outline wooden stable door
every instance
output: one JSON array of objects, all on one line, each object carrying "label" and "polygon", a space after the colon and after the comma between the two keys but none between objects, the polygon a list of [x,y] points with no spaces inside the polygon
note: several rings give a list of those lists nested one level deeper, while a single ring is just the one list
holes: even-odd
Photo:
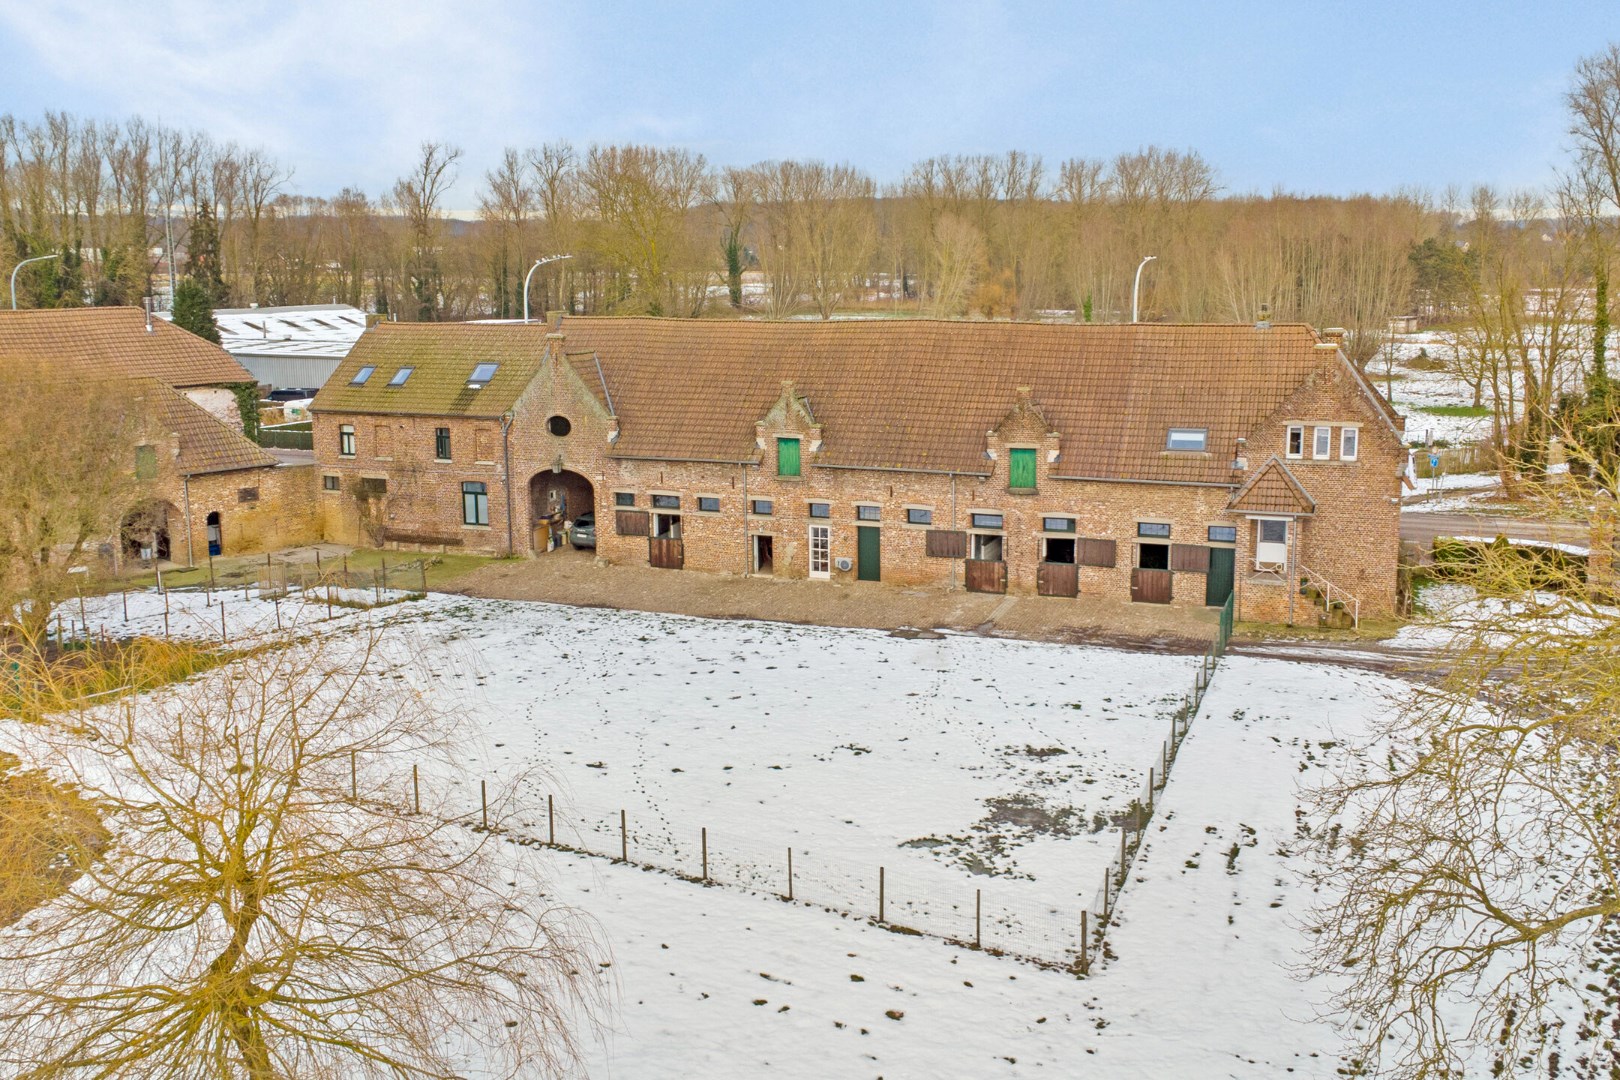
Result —
[{"label": "wooden stable door", "polygon": [[1234,582],[1235,550],[1230,548],[1209,548],[1209,567],[1206,582],[1206,605],[1214,607],[1224,606],[1232,594]]},{"label": "wooden stable door", "polygon": [[1079,593],[1078,583],[1079,579],[1077,564],[1072,563],[1059,563],[1043,562],[1037,565],[1037,593],[1043,596],[1076,597]]},{"label": "wooden stable door", "polygon": [[879,581],[881,577],[881,531],[878,527],[860,526],[857,529],[857,579],[864,581]]},{"label": "wooden stable door", "polygon": [[1131,585],[1131,598],[1132,602],[1167,604],[1171,603],[1172,591],[1172,572],[1168,570],[1134,568],[1132,572]]},{"label": "wooden stable door", "polygon": [[964,562],[965,572],[965,586],[968,591],[991,593],[1006,593],[1007,584],[1006,563],[1002,561],[995,561],[983,559],[969,559]]}]

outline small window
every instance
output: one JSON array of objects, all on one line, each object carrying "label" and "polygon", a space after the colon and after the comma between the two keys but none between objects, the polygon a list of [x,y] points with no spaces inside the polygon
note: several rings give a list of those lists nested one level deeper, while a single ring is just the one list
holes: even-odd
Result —
[{"label": "small window", "polygon": [[614,493],[614,504],[618,507],[634,507],[636,504],[636,497],[634,493],[621,491]]},{"label": "small window", "polygon": [[553,415],[546,422],[547,429],[550,434],[557,437],[561,437],[569,435],[571,431],[571,421],[566,417],[559,415]]},{"label": "small window", "polygon": [[412,367],[402,367],[393,375],[388,384],[389,387],[401,387],[405,384],[415,369]]},{"label": "small window", "polygon": [[340,425],[339,430],[339,456],[352,457],[356,454],[355,435],[355,428],[351,425]]},{"label": "small window", "polygon": [[928,508],[907,508],[906,513],[906,523],[912,525],[932,525],[932,510]]},{"label": "small window", "polygon": [[1210,542],[1223,543],[1235,543],[1237,538],[1237,528],[1233,526],[1208,526],[1207,537]]},{"label": "small window", "polygon": [[750,503],[750,512],[755,515],[768,516],[772,514],[773,508],[773,504],[771,500],[763,499],[753,499]]},{"label": "small window", "polygon": [[339,475],[329,474],[325,474],[322,478],[323,491],[336,491],[340,490],[341,483]]},{"label": "small window", "polygon": [[1263,543],[1287,543],[1287,520],[1262,520],[1258,522],[1259,528],[1259,540]]},{"label": "small window", "polygon": [[830,518],[830,503],[822,502],[811,502],[809,505],[809,516],[812,518]]},{"label": "small window", "polygon": [[699,512],[716,513],[720,512],[720,501],[718,497],[700,496],[697,501]]},{"label": "small window", "polygon": [[1000,535],[972,534],[968,558],[979,561],[1003,561],[1003,539]]},{"label": "small window", "polygon": [[463,521],[465,525],[484,526],[489,525],[487,485],[482,482],[465,482],[461,485],[463,500]]},{"label": "small window", "polygon": [[1332,428],[1327,426],[1319,426],[1314,428],[1313,451],[1313,459],[1322,460],[1328,459],[1331,455],[1331,446]]},{"label": "small window", "polygon": [[445,427],[435,428],[435,456],[437,460],[448,461],[452,459],[451,435],[450,429]]},{"label": "small window", "polygon": [[152,445],[140,445],[135,448],[135,474],[137,480],[150,480],[155,478],[157,474],[157,462],[156,447]]},{"label": "small window", "polygon": [[385,495],[387,491],[387,482],[385,478],[377,477],[361,477],[358,483],[358,491],[361,497],[367,498]]},{"label": "small window", "polygon": [[1171,451],[1192,452],[1205,452],[1207,448],[1207,429],[1171,428],[1167,434],[1166,449]]},{"label": "small window", "polygon": [[651,496],[651,505],[656,509],[680,509],[680,497],[676,495],[660,494],[655,494]]},{"label": "small window", "polygon": [[778,475],[784,477],[797,477],[801,475],[800,454],[800,440],[796,438],[777,438],[777,453]]},{"label": "small window", "polygon": [[1352,427],[1346,427],[1341,430],[1340,459],[1346,461],[1353,461],[1357,459],[1359,447],[1359,429]]},{"label": "small window", "polygon": [[350,385],[358,386],[366,384],[369,379],[376,369],[374,365],[365,365],[360,368],[351,380]]},{"label": "small window", "polygon": [[245,487],[238,490],[238,503],[250,503],[259,501],[259,489],[256,487]]},{"label": "small window", "polygon": [[495,377],[499,365],[495,363],[481,363],[476,365],[468,380],[468,389],[480,389]]},{"label": "small window", "polygon": [[1075,519],[1067,517],[1043,517],[1043,530],[1053,532],[1066,532],[1071,533],[1076,530]]},{"label": "small window", "polygon": [[880,506],[875,505],[864,504],[856,506],[856,519],[863,521],[876,521],[880,520],[881,512]]},{"label": "small window", "polygon": [[1171,534],[1171,525],[1164,523],[1142,522],[1137,525],[1137,533],[1138,537],[1157,538],[1169,538]]},{"label": "small window", "polygon": [[974,513],[970,517],[971,527],[978,529],[1000,529],[1004,527],[1004,514]]},{"label": "small window", "polygon": [[1296,425],[1288,427],[1287,432],[1286,456],[1290,458],[1301,458],[1304,454],[1304,427]]}]

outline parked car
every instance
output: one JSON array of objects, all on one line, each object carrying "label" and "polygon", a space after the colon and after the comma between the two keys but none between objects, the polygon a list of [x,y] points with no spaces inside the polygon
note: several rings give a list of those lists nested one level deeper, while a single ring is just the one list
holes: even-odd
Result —
[{"label": "parked car", "polygon": [[575,519],[569,533],[570,542],[575,549],[588,548],[594,549],[596,545],[596,535],[594,513],[586,512]]}]

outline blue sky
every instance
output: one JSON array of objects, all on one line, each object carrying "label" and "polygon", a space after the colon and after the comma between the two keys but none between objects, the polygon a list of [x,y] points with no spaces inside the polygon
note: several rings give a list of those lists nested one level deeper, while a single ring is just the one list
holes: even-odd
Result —
[{"label": "blue sky", "polygon": [[97,117],[135,114],[264,148],[296,170],[290,190],[327,195],[348,184],[376,195],[406,168],[421,139],[447,139],[467,151],[452,205],[472,207],[480,178],[505,146],[626,141],[684,145],[723,165],[793,156],[852,162],[887,182],[930,154],[1028,150],[1055,164],[1071,156],[1104,157],[1150,144],[1197,149],[1215,165],[1226,191],[1345,193],[1488,182],[1508,187],[1546,182],[1565,154],[1562,96],[1576,60],[1620,38],[1620,3],[1468,3],[1111,3],[678,3],[359,0],[193,3],[172,0],[0,0],[0,109],[28,119],[54,108]]}]

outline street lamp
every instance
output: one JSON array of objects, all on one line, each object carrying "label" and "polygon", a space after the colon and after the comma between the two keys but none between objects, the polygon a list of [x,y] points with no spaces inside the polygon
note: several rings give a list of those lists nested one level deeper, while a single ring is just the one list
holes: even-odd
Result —
[{"label": "street lamp", "polygon": [[17,273],[22,267],[30,263],[59,259],[61,254],[52,254],[24,259],[15,264],[10,276],[11,310],[17,310],[16,293],[15,289]]},{"label": "street lamp", "polygon": [[564,254],[537,259],[526,275],[524,286],[524,307],[523,322],[526,324],[530,322],[529,304],[529,285],[534,271],[543,265],[572,258],[572,254]]},{"label": "street lamp", "polygon": [[1132,324],[1138,323],[1138,302],[1141,274],[1148,262],[1156,260],[1156,256],[1149,255],[1143,258],[1137,269],[1133,286],[1132,303]]}]

